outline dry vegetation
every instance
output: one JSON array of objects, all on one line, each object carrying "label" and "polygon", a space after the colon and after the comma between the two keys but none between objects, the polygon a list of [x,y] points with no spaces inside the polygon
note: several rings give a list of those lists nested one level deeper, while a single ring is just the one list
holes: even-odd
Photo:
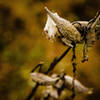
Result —
[{"label": "dry vegetation", "polygon": [[[53,59],[55,57],[60,55],[65,51],[66,47],[59,43],[52,43],[47,40],[42,34],[43,28],[45,24],[46,18],[46,13],[44,9],[45,5],[53,9],[59,13],[59,15],[71,21],[71,22],[77,20],[90,20],[96,13],[99,8],[100,10],[100,0],[88,0],[0,0],[0,100],[25,100],[31,91],[34,86],[34,85],[30,78],[30,72],[33,68],[38,63],[41,61],[47,62],[43,65],[42,71],[44,72]],[[88,53],[89,57],[89,61],[83,64],[81,63],[82,53],[82,46],[84,45],[78,45],[76,52],[78,65],[77,70],[77,79],[81,81],[85,86],[94,88],[94,92],[93,94],[88,96],[86,95],[77,95],[75,99],[76,100],[98,100],[98,99],[100,95],[100,79],[99,75],[100,71],[100,41],[98,40],[97,40],[92,48],[90,48]],[[73,75],[72,70],[72,66],[70,60],[71,60],[72,52],[70,51],[68,55],[54,68],[53,73],[55,73],[59,74],[63,72],[71,76]],[[39,87],[36,93],[35,97],[32,98],[32,100],[36,99],[39,100],[38,97],[42,97],[43,91],[46,87]],[[65,90],[60,97],[60,100],[63,100],[67,95],[68,97],[71,93],[69,91]]]}]

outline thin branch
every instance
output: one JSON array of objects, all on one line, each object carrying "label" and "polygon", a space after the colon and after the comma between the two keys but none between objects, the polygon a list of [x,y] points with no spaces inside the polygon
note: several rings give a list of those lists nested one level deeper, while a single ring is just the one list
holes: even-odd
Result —
[{"label": "thin branch", "polygon": [[41,67],[42,67],[44,63],[42,62],[40,63],[34,67],[34,70],[33,68],[31,72],[33,72],[38,68],[40,67],[39,71],[41,71]]},{"label": "thin branch", "polygon": [[[68,47],[66,51],[57,59],[56,57],[50,65],[49,68],[45,73],[46,74],[47,74],[52,71],[57,64],[63,59],[65,55],[68,55],[66,54],[70,51],[71,47]],[[29,95],[26,99],[27,100],[32,100],[30,99],[34,96],[37,89],[39,85],[40,84],[36,83],[35,87],[34,87]],[[40,64],[36,65],[39,66],[39,65]],[[32,73],[34,71],[33,69]]]},{"label": "thin branch", "polygon": [[75,51],[76,45],[74,45],[73,50],[72,62],[73,70],[73,77],[72,86],[73,84],[72,91],[72,95],[71,96],[72,100],[74,100],[75,96],[75,84],[76,72],[76,65],[75,58],[76,60],[76,55]]},{"label": "thin branch", "polygon": [[35,87],[34,87],[29,95],[26,99],[27,100],[31,100],[35,93],[39,85],[40,84],[36,83]]},{"label": "thin branch", "polygon": [[67,49],[59,58],[55,58],[51,64],[50,63],[49,69],[44,73],[47,74],[54,69],[55,66],[63,59],[65,55],[68,55],[66,54],[70,51],[71,47],[67,48]]}]

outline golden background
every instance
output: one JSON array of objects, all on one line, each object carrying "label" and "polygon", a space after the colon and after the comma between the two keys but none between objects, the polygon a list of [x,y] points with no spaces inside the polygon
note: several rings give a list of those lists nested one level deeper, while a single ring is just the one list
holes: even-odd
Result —
[{"label": "golden background", "polygon": [[[43,71],[47,69],[49,64],[53,59],[54,57],[59,56],[64,52],[67,47],[66,47],[61,44],[56,42],[52,43],[48,40],[46,38],[42,33],[46,20],[46,12],[44,9],[45,5],[46,6],[50,9],[56,11],[61,16],[71,21],[82,20],[87,20],[87,21],[94,17],[96,13],[100,8],[100,0],[0,0],[0,100],[25,100],[31,91],[34,85],[30,78],[30,72],[34,67],[37,64],[41,61],[45,62],[45,64],[43,68]],[[94,88],[94,93],[91,95],[77,95],[75,99],[76,100],[99,100],[100,96],[100,44],[100,40],[97,40],[92,48],[89,49],[88,53],[89,57],[89,61],[84,63],[81,63],[82,57],[82,46],[84,45],[79,45],[77,48],[77,64],[78,62],[77,71],[77,79],[79,79],[85,86]],[[57,65],[53,71],[53,73],[59,73],[64,72],[67,74],[72,76],[72,69],[71,60],[72,52],[70,51],[66,57]],[[43,95],[43,87],[39,87],[36,93],[36,98]],[[70,92],[69,91],[65,91],[59,99],[64,100],[64,97],[69,96]],[[31,99],[34,100],[34,97]]]}]

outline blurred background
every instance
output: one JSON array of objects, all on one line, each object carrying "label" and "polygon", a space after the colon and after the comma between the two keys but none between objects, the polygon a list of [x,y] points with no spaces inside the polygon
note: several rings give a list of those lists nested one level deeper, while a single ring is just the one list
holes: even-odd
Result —
[{"label": "blurred background", "polygon": [[[46,13],[44,9],[45,5],[46,6],[50,9],[56,11],[61,16],[71,21],[82,20],[87,20],[87,21],[94,17],[96,13],[100,8],[100,0],[47,0],[0,0],[0,100],[25,100],[30,93],[34,85],[30,78],[30,72],[34,67],[36,65],[41,61],[45,62],[45,63],[42,69],[44,72],[48,67],[48,66],[55,56],[59,56],[68,48],[59,43],[55,42],[53,43],[46,39],[46,38],[42,33],[46,20]],[[77,68],[77,79],[81,81],[85,86],[94,88],[94,93],[91,95],[77,95],[75,99],[76,100],[99,100],[100,96],[100,60],[99,62],[100,56],[100,40],[97,40],[92,48],[90,48],[88,52],[89,60],[89,61],[85,63],[81,63],[82,57],[82,46],[84,45],[78,45],[77,50],[77,61],[78,65]],[[67,74],[72,76],[72,69],[71,60],[72,52],[70,51],[66,57],[57,65],[53,71],[53,73],[60,73],[64,72]],[[36,93],[35,98],[40,99],[39,96],[42,97],[43,93],[44,87],[39,87]],[[69,91],[65,90],[62,94],[60,98],[60,100],[65,100],[63,99],[71,94]],[[34,97],[31,99],[34,100]]]}]

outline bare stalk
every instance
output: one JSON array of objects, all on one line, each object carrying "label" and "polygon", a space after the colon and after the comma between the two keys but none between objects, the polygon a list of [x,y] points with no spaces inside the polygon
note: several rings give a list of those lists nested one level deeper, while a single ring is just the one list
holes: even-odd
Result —
[{"label": "bare stalk", "polygon": [[[68,47],[66,51],[65,49],[65,51],[59,58],[55,58],[51,64],[50,63],[49,69],[44,73],[47,74],[52,71],[57,64],[66,56],[64,55],[68,55],[66,54],[70,51],[71,47]],[[34,87],[29,95],[26,99],[27,100],[32,100],[30,99],[34,96],[37,89],[39,85],[40,84],[36,83],[35,87]],[[36,68],[35,67],[35,69],[36,69]],[[33,71],[34,71],[34,70],[33,69]]]}]

